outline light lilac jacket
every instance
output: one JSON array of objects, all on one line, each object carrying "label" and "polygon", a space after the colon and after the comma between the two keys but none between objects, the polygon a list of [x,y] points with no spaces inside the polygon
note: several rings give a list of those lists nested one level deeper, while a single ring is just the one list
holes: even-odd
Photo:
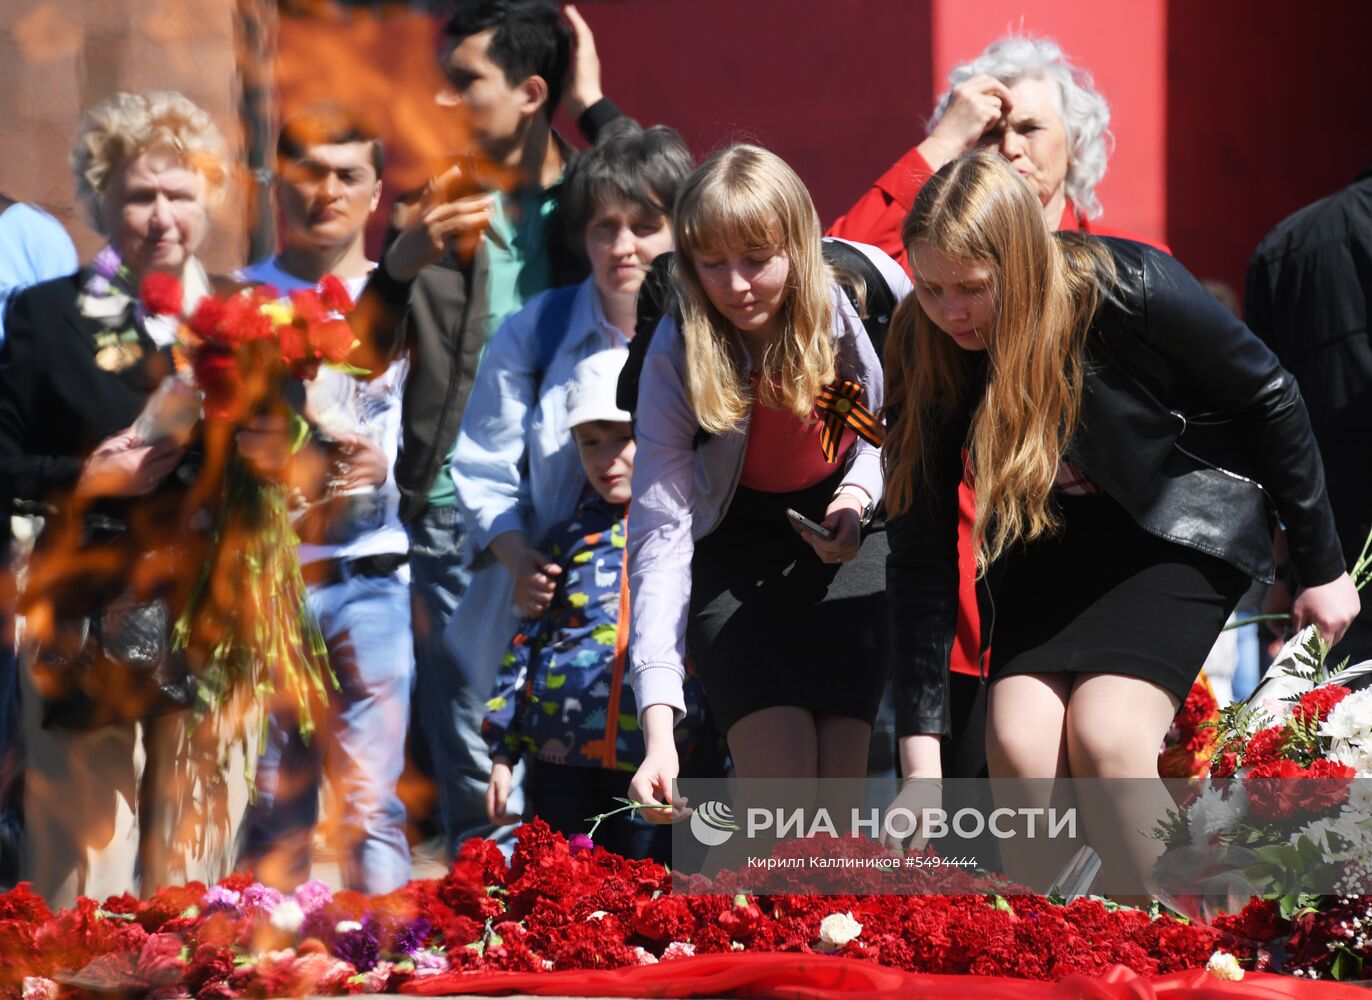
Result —
[{"label": "light lilac jacket", "polygon": [[[637,446],[628,532],[629,572],[631,595],[630,638],[630,682],[641,714],[650,704],[672,705],[677,722],[685,715],[683,688],[686,623],[691,592],[691,566],[695,542],[713,532],[723,520],[738,485],[747,443],[748,423],[694,446],[699,425],[685,390],[684,343],[676,321],[669,315],[662,320],[649,347],[640,377],[636,425]],[[869,409],[878,414],[884,399],[882,367],[859,317],[844,291],[834,285],[830,290],[835,304],[833,334],[837,343],[839,376],[861,382]],[[857,485],[878,501],[883,494],[879,449],[859,438],[848,454],[844,483]],[[877,267],[899,302],[913,289],[908,276],[887,254],[875,247],[854,243]]]}]

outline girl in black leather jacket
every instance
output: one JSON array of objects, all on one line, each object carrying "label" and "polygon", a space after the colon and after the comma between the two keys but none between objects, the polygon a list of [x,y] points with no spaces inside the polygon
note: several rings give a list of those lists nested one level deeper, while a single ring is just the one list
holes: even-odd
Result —
[{"label": "girl in black leather jacket", "polygon": [[[903,777],[939,777],[938,741],[946,731],[946,679],[956,604],[957,487],[965,476],[976,488],[975,544],[979,571],[994,570],[987,749],[991,778],[1155,779],[1158,747],[1220,629],[1252,578],[1272,579],[1271,537],[1278,515],[1290,534],[1292,561],[1304,589],[1294,608],[1297,626],[1315,622],[1327,642],[1336,642],[1360,606],[1334,531],[1319,456],[1295,382],[1265,346],[1207,294],[1173,258],[1140,244],[1047,230],[1040,207],[1016,173],[995,157],[967,156],[945,166],[922,189],[902,232],[917,288],[896,315],[887,348],[888,434],[884,450],[889,544],[888,595],[895,646],[897,707]],[[1084,830],[1117,888],[1150,866],[1162,844],[1123,832],[1150,828],[1171,803],[1164,788],[1133,781],[1130,796],[1092,796]],[[1015,839],[1000,844],[1009,874],[1045,886],[1078,845]],[[1029,794],[1029,804],[1047,805],[1047,787]]]}]

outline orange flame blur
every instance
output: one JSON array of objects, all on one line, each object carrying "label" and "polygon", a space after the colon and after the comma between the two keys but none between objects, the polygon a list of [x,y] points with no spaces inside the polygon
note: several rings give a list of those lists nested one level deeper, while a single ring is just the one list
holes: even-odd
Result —
[{"label": "orange flame blur", "polygon": [[[388,151],[383,204],[369,228],[371,249],[378,252],[389,201],[438,175],[472,144],[459,109],[440,107],[434,98],[446,84],[435,61],[439,22],[398,5],[364,12],[312,0],[275,4],[268,0],[196,0],[114,9],[43,0],[9,23],[22,60],[36,70],[69,72],[73,58],[81,65],[79,105],[88,106],[114,90],[178,89],[212,113],[240,160],[205,252],[212,266],[234,266],[266,188],[242,164],[246,138],[235,120],[243,94],[270,115],[273,126],[296,110],[325,99],[355,106],[377,120]],[[160,803],[142,818],[143,894],[176,877],[213,877],[195,863],[213,854],[220,869],[232,863],[233,829],[242,811],[243,775],[259,748],[249,739],[265,706],[252,692],[242,692],[218,713],[192,726],[182,714],[148,726],[144,781],[153,783]],[[120,575],[145,592],[164,587],[183,595],[201,569],[204,552],[184,550],[174,558],[161,544],[168,517],[184,517],[153,505],[130,526],[130,537],[140,540],[140,558],[83,547],[74,520],[49,526],[53,533],[30,566],[21,606],[25,643],[54,639],[59,621],[77,611],[103,584]],[[400,792],[414,819],[431,811],[435,797],[432,784],[411,767],[402,779]],[[334,794],[320,831],[344,853],[356,835]],[[115,834],[102,819],[72,814],[63,822],[96,850]],[[80,109],[69,107],[43,121],[49,135],[69,144]],[[294,845],[281,844],[280,855],[264,859],[258,877],[284,887],[289,876],[284,860]],[[51,185],[68,146],[45,145],[44,183]],[[229,578],[216,575],[214,601],[227,604],[237,598]],[[61,788],[37,788],[41,799],[60,809]],[[203,503],[212,475],[191,492],[191,503]],[[86,253],[99,244],[88,232],[76,233]],[[55,203],[60,216],[70,221],[74,214]],[[38,677],[36,683],[59,683],[61,679]],[[397,733],[409,720],[396,718]],[[14,592],[8,579],[0,591]]]}]

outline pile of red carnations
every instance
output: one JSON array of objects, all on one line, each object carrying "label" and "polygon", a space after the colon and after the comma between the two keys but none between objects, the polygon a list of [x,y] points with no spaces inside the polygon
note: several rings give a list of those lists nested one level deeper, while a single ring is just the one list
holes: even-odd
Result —
[{"label": "pile of red carnations", "polygon": [[[1251,970],[1269,965],[1271,942],[1291,927],[1265,905],[1208,927],[1086,899],[1064,906],[1033,896],[674,895],[669,872],[654,862],[628,860],[599,848],[568,842],[537,820],[521,827],[510,865],[490,842],[468,841],[446,877],[371,898],[309,882],[287,895],[236,874],[217,884],[164,888],[145,901],[124,895],[54,913],[24,885],[0,897],[0,985],[5,995],[35,1000],[83,990],[160,997],[226,998],[392,992],[441,973],[607,969],[672,962],[695,954],[779,952],[833,954],[916,972],[1006,976],[1050,981],[1122,965],[1144,976],[1201,968],[1219,951]],[[1303,948],[1317,949],[1319,929],[1303,927]]]}]

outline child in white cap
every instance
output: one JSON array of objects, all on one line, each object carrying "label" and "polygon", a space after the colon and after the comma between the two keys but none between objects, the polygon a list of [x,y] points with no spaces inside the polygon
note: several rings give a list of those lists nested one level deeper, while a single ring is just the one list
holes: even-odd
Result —
[{"label": "child in white cap", "polygon": [[[630,414],[617,408],[614,390],[627,353],[608,349],[580,361],[566,390],[567,418],[588,483],[583,502],[573,517],[553,527],[541,548],[556,565],[557,592],[543,616],[529,621],[516,636],[502,665],[483,727],[494,763],[486,800],[492,823],[517,823],[521,817],[507,813],[514,764],[525,754],[530,755],[526,793],[529,818],[537,816],[568,837],[589,830],[588,817],[616,808],[645,753],[636,704],[625,679],[629,596],[624,556],[635,447]],[[666,863],[670,829],[622,814],[600,826],[596,840],[625,857],[651,857]],[[679,753],[689,753],[701,731],[702,701],[697,681],[687,678],[687,718],[675,729]]]}]

